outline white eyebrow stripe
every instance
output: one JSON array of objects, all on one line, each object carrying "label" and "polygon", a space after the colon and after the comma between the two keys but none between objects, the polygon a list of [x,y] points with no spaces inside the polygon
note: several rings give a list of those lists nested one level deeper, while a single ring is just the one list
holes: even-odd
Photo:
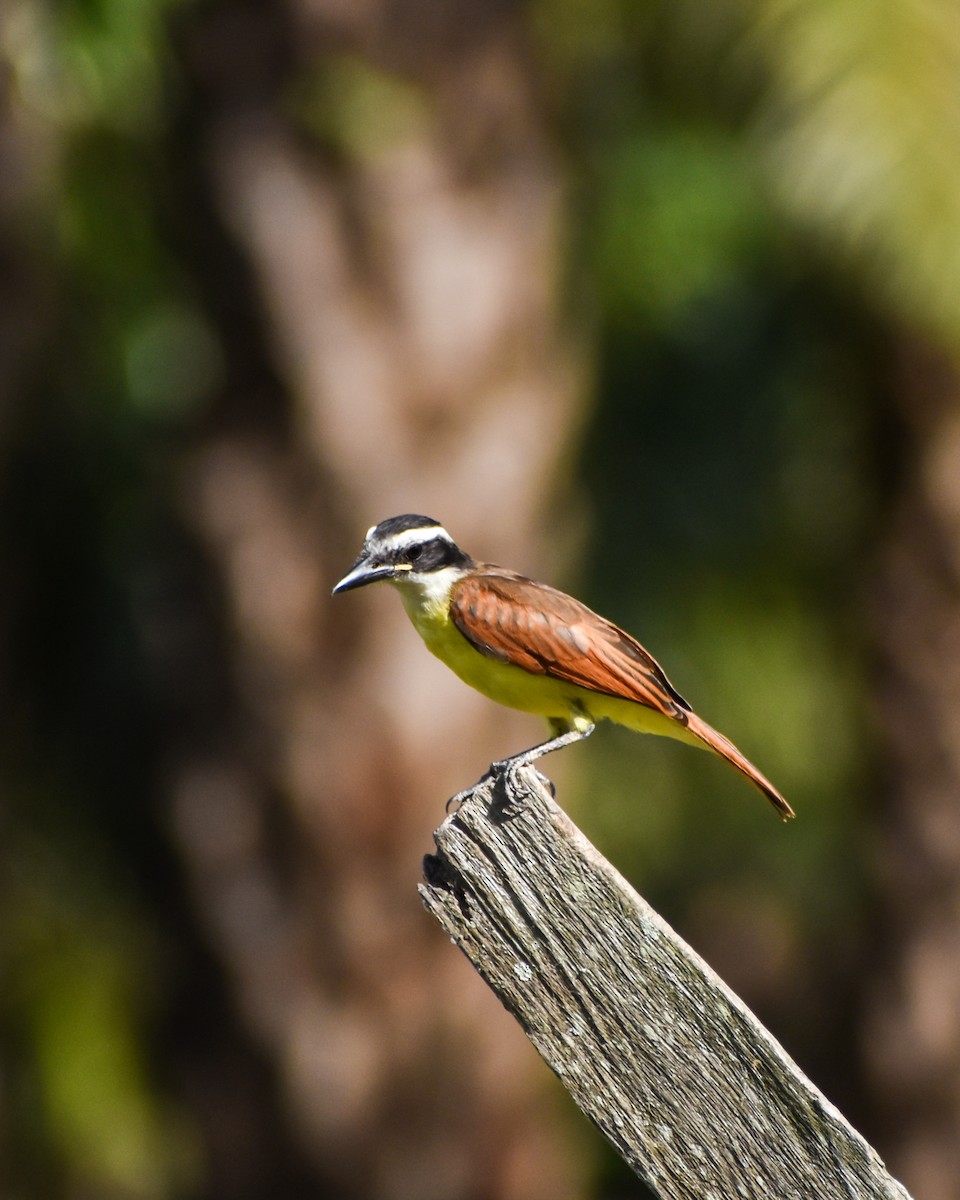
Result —
[{"label": "white eyebrow stripe", "polygon": [[445,529],[439,525],[404,530],[389,535],[383,540],[383,545],[391,548],[402,549],[410,545],[439,538],[443,539],[453,545],[452,539]]}]

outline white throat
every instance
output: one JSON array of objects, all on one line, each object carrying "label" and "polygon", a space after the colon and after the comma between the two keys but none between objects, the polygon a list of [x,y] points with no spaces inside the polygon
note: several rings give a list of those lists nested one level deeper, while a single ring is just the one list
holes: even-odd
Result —
[{"label": "white throat", "polygon": [[418,616],[444,616],[449,608],[451,591],[455,584],[466,573],[462,567],[449,566],[437,571],[423,572],[410,571],[389,581],[399,590],[406,611],[416,625]]}]

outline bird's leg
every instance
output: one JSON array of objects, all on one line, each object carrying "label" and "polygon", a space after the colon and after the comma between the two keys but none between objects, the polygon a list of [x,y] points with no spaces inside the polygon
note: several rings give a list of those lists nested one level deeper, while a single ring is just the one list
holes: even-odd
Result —
[{"label": "bird's leg", "polygon": [[[527,794],[527,790],[520,782],[518,776],[519,769],[532,764],[545,755],[586,738],[592,733],[595,727],[594,723],[587,721],[581,724],[579,728],[557,720],[551,720],[550,724],[555,735],[546,741],[510,757],[493,763],[488,774],[495,778],[504,777],[511,793]],[[551,795],[555,795],[555,789],[551,780],[537,770],[538,779],[550,791]]]},{"label": "bird's leg", "polygon": [[492,764],[491,769],[492,773],[500,773],[505,770],[529,765],[543,756],[588,737],[595,729],[594,722],[589,722],[580,728],[568,726],[564,723],[551,721],[552,728],[556,730],[563,729],[551,738],[535,746]]}]

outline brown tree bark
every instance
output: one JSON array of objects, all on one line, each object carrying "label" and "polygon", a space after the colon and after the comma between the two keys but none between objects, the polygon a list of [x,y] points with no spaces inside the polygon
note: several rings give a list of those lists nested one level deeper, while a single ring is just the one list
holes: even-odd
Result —
[{"label": "brown tree bark", "polygon": [[[576,414],[575,359],[561,338],[556,311],[562,219],[560,188],[515,24],[514,5],[305,2],[246,8],[232,5],[188,15],[180,33],[202,128],[196,159],[239,264],[257,296],[251,321],[264,340],[259,385],[238,364],[259,351],[234,333],[227,369],[235,384],[183,471],[182,506],[214,561],[227,610],[232,700],[181,753],[173,769],[173,820],[206,928],[233,982],[244,1020],[265,1050],[302,1151],[339,1197],[443,1199],[573,1196],[578,1184],[553,1128],[535,1102],[543,1078],[515,1029],[424,915],[411,885],[443,799],[475,778],[491,757],[522,746],[532,728],[470,693],[424,651],[393,596],[372,592],[331,601],[329,588],[352,561],[367,525],[399,511],[435,515],[469,550],[537,569],[550,554],[543,524],[548,496]],[[319,117],[342,122],[338,144],[316,139],[295,114],[315,85],[332,97]],[[375,110],[358,118],[337,107],[369,103]]]},{"label": "brown tree bark", "polygon": [[960,377],[943,357],[915,344],[902,347],[899,376],[902,472],[877,592],[876,624],[880,653],[880,711],[890,767],[878,847],[885,941],[877,950],[881,967],[866,1028],[866,1052],[886,1126],[888,1162],[913,1193],[928,1200],[952,1200],[960,1174],[960,752]]}]

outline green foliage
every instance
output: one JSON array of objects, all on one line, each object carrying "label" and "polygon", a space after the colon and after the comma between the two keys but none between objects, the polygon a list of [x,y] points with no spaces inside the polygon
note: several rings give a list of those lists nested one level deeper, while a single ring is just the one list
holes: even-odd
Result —
[{"label": "green foliage", "polygon": [[619,141],[597,164],[598,209],[592,231],[597,243],[590,249],[597,265],[597,278],[610,319],[629,331],[676,328],[687,320],[699,302],[735,285],[769,247],[772,231],[772,214],[763,194],[756,166],[739,140],[723,130],[674,124],[650,128]]},{"label": "green foliage", "polygon": [[955,97],[960,69],[960,42],[954,0],[890,0],[868,5],[858,0],[764,0],[749,6],[754,43],[768,65],[772,81],[758,119],[765,155],[785,209],[844,252],[847,269],[861,278],[899,318],[960,351],[960,299],[955,281],[960,271],[960,112]]},{"label": "green foliage", "polygon": [[357,55],[329,56],[300,72],[287,95],[288,107],[302,125],[348,158],[362,162],[371,161],[429,123],[432,111],[427,92],[413,83],[375,67]]},{"label": "green foliage", "polygon": [[148,1199],[170,1194],[172,1187],[194,1173],[189,1144],[154,1092],[144,1056],[145,1031],[140,1016],[149,1008],[143,927],[101,873],[84,877],[68,854],[61,849],[56,862],[34,862],[34,874],[7,901],[9,961],[5,964],[17,986],[4,1003],[4,1023],[17,1031],[36,1062],[40,1110],[19,1111],[15,1117],[19,1164],[34,1156],[37,1165],[46,1157],[63,1164],[66,1175],[97,1192]]},{"label": "green foliage", "polygon": [[22,124],[30,130],[40,186],[17,219],[44,301],[47,344],[25,379],[25,395],[7,425],[0,532],[7,579],[18,579],[6,617],[11,653],[4,669],[11,702],[2,742],[6,847],[12,864],[1,891],[5,991],[0,1006],[0,1049],[4,1063],[4,1185],[12,1196],[93,1195],[142,1200],[181,1193],[196,1183],[199,1162],[189,1124],[163,1095],[152,1045],[156,1035],[154,981],[162,969],[155,916],[147,911],[133,865],[163,859],[147,812],[150,704],[130,628],[131,567],[149,536],[146,515],[161,503],[149,494],[151,468],[144,447],[163,453],[158,436],[206,401],[220,371],[218,349],[200,309],[190,271],[167,243],[160,211],[169,62],[165,25],[167,2],[15,3],[0,23]]},{"label": "green foliage", "polygon": [[38,0],[34,3],[14,3],[12,47],[12,62],[25,103],[66,134],[80,128],[108,129],[136,136],[157,128],[162,119],[163,85],[169,61],[163,49],[164,19],[177,0],[58,0]]}]

